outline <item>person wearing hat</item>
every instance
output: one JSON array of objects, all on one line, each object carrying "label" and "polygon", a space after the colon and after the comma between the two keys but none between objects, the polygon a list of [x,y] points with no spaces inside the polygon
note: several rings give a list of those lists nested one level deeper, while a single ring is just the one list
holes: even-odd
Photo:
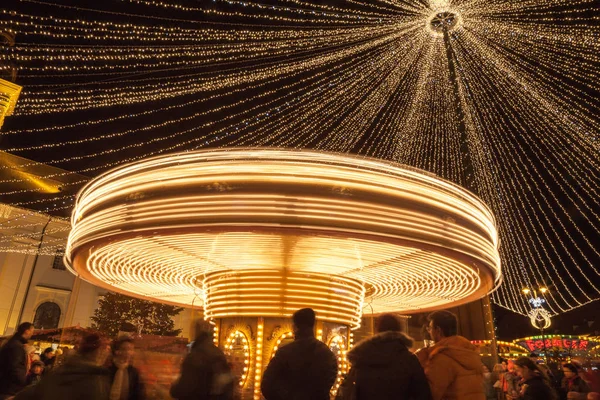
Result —
[{"label": "person wearing hat", "polygon": [[262,380],[261,391],[266,400],[330,400],[330,391],[337,377],[337,359],[327,345],[315,338],[314,329],[316,316],[314,311],[310,308],[305,308],[294,312],[293,318],[295,341],[277,350],[266,369]]}]

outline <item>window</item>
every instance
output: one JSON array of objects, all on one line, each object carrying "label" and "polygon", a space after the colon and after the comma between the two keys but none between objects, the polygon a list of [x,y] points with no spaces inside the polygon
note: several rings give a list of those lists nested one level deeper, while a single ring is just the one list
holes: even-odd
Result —
[{"label": "window", "polygon": [[64,253],[64,249],[57,249],[54,259],[53,263],[52,268],[58,270],[66,270],[65,263],[64,265],[63,259]]},{"label": "window", "polygon": [[57,328],[59,323],[61,312],[60,308],[57,303],[51,302],[44,302],[38,306],[34,318],[33,324],[36,329],[52,329]]}]

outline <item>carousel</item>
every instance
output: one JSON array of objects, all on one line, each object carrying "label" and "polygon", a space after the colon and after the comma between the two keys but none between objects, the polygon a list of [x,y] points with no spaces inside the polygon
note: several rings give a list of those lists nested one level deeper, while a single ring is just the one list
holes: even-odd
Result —
[{"label": "carousel", "polygon": [[414,168],[374,159],[310,151],[253,148],[186,152],[147,159],[111,170],[90,182],[78,195],[65,260],[72,272],[95,285],[133,296],[177,305],[202,307],[206,319],[214,323],[215,342],[229,354],[238,374],[245,398],[260,399],[260,386],[263,370],[278,349],[293,338],[290,315],[299,308],[312,307],[318,318],[315,335],[337,353],[341,376],[348,367],[344,356],[353,343],[352,330],[358,328],[363,314],[423,312],[463,304],[480,298],[498,286],[501,277],[497,231],[492,213],[478,198],[455,184]]}]

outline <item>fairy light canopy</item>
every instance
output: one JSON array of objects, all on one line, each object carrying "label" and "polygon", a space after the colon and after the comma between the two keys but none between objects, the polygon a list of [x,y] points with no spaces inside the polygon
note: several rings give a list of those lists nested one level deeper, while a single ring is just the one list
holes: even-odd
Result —
[{"label": "fairy light canopy", "polygon": [[189,306],[200,287],[207,317],[246,316],[289,316],[301,306],[312,306],[321,318],[358,327],[364,303],[369,302],[374,313],[393,311],[410,312],[433,309],[474,300],[493,290],[501,278],[498,239],[493,214],[479,199],[458,186],[427,173],[388,162],[329,153],[275,149],[232,149],[178,153],[127,164],[97,177],[80,192],[74,210],[66,257],[67,264],[84,278],[97,285],[130,294]]},{"label": "fairy light canopy", "polygon": [[[4,203],[53,213],[70,207],[73,191],[91,178],[117,165],[171,152],[223,147],[269,146],[330,151],[374,157],[419,168],[474,191],[491,209],[498,220],[504,280],[491,297],[496,304],[526,315],[531,307],[520,293],[523,286],[549,286],[545,306],[552,316],[600,299],[600,251],[596,245],[600,240],[600,170],[598,133],[600,129],[600,48],[596,2],[589,0],[542,0],[516,1],[484,0],[329,1],[293,0],[259,1],[217,0],[200,3],[180,0],[19,0],[0,10],[0,32],[11,32],[10,46],[0,61],[0,74],[18,69],[18,85],[23,87],[12,116],[6,119],[1,130],[3,150],[34,161],[27,168],[44,163],[84,177],[67,183],[63,192],[45,196],[41,188],[26,184],[31,176],[10,174],[1,183],[20,187],[1,192]],[[8,237],[0,237],[1,251],[32,251],[14,246]],[[62,173],[48,173],[38,179],[61,179]]]}]

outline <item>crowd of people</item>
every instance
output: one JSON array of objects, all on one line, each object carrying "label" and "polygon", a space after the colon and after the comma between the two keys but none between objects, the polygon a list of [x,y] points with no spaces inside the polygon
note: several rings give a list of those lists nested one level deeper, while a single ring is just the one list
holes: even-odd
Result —
[{"label": "crowd of people", "polygon": [[507,360],[495,365],[492,372],[484,375],[487,400],[515,400],[520,399],[520,392],[524,383],[533,386],[532,391],[540,392],[540,396],[551,396],[547,398],[593,400],[600,400],[600,394],[592,390],[599,390],[599,372],[591,373],[586,371],[579,365],[575,363],[552,364],[548,365],[539,362],[538,358],[534,353],[529,357],[523,357],[516,360]]},{"label": "crowd of people", "polygon": [[15,335],[6,342],[0,350],[0,400],[69,400],[143,400],[145,391],[139,372],[132,364],[134,348],[133,340],[129,337],[120,337],[111,342],[97,334],[91,334],[83,337],[73,354],[63,354],[61,365],[56,364],[56,351],[51,348],[44,350],[38,360],[33,356],[28,342],[34,331],[33,324],[26,322],[18,326]]},{"label": "crowd of people", "polygon": [[[529,357],[505,361],[490,369],[483,364],[477,348],[467,339],[458,334],[458,322],[455,315],[445,310],[429,314],[426,332],[435,345],[412,352],[413,340],[401,331],[401,323],[394,315],[386,314],[378,318],[376,334],[359,342],[346,354],[349,368],[335,394],[336,400],[555,400],[567,399],[600,400],[600,394],[591,391],[588,378],[578,365],[568,362],[553,370]],[[144,400],[146,396],[140,372],[132,365],[134,342],[127,335],[110,342],[95,333],[85,336],[72,354],[63,354],[58,364],[55,350],[48,348],[37,359],[28,343],[35,329],[31,323],[22,323],[12,338],[0,348],[0,400],[57,400],[61,399],[86,400]],[[261,384],[254,394],[263,396],[265,400],[329,400],[339,376],[337,358],[327,346],[314,336],[316,316],[312,309],[304,308],[293,314],[294,341],[279,349],[268,364],[262,376],[256,375]],[[224,352],[213,343],[212,326],[202,321],[197,327],[196,338],[182,364],[180,377],[171,386],[170,395],[176,400],[234,400],[240,398],[238,381]]]}]

